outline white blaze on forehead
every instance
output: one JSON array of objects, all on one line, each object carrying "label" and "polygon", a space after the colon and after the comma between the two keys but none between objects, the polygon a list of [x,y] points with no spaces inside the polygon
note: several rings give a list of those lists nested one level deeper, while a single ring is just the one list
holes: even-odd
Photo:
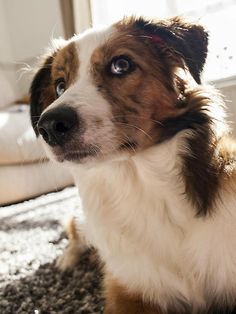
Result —
[{"label": "white blaze on forehead", "polygon": [[90,62],[91,57],[95,49],[104,44],[110,37],[114,32],[115,28],[111,26],[107,27],[103,27],[98,29],[92,28],[87,30],[83,33],[80,35],[76,36],[76,38],[75,42],[77,47],[78,47],[78,51],[80,63],[79,72],[79,77],[82,79],[84,75],[87,76],[89,72]]}]

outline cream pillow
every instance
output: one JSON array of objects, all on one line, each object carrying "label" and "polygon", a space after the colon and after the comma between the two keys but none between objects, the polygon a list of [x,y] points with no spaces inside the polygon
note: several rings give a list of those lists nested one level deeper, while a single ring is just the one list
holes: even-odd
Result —
[{"label": "cream pillow", "polygon": [[46,163],[23,164],[7,166],[0,166],[0,185],[1,189],[0,196],[0,206],[13,203],[19,202],[43,194],[50,192],[59,190],[65,187],[73,184],[73,179],[71,174],[69,170],[62,167],[61,165],[47,161]]},{"label": "cream pillow", "polygon": [[0,165],[5,165],[30,163],[35,162],[41,161],[46,158],[46,155],[41,142],[36,136],[31,125],[30,119],[29,106],[27,105],[15,105],[4,110],[0,111]]}]

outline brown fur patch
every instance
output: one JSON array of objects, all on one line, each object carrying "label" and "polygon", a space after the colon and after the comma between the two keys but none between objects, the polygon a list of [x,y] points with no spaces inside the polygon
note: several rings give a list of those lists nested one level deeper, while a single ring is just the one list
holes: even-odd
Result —
[{"label": "brown fur patch", "polygon": [[77,223],[75,217],[71,216],[66,226],[66,232],[68,237],[70,241],[78,241],[79,237],[78,231],[77,228]]},{"label": "brown fur patch", "polygon": [[180,17],[177,16],[172,18],[161,20],[148,20],[141,17],[137,18],[133,17],[129,18],[125,18],[116,24],[116,26],[120,31],[124,30],[129,31],[129,33],[142,38],[142,39],[148,46],[150,44],[158,50],[163,52],[170,60],[180,63],[184,60],[196,82],[200,84],[200,75],[204,65],[207,54],[208,36],[202,25],[196,23],[192,23]]},{"label": "brown fur patch", "polygon": [[117,282],[110,274],[106,274],[105,281],[105,288],[106,304],[104,314],[142,314],[165,314],[161,310],[156,307],[150,305],[143,302],[141,297],[136,295],[129,294],[124,287]]},{"label": "brown fur patch", "polygon": [[75,43],[71,42],[71,43],[64,47],[54,52],[49,56],[48,55],[46,59],[41,67],[36,74],[30,88],[31,119],[36,134],[38,133],[36,127],[40,116],[43,110],[49,106],[56,98],[55,87],[55,81],[60,78],[64,78],[66,85],[67,89],[75,80],[78,72],[79,62],[78,55]]},{"label": "brown fur patch", "polygon": [[214,207],[214,203],[218,192],[220,179],[221,165],[217,161],[215,156],[214,137],[211,133],[207,124],[201,126],[193,136],[193,137],[187,140],[187,145],[189,152],[183,156],[183,167],[182,171],[185,182],[185,192],[196,208],[198,215],[205,215],[211,212]]},{"label": "brown fur patch", "polygon": [[68,237],[69,241],[67,248],[64,250],[63,255],[58,258],[57,263],[57,267],[62,270],[64,271],[73,268],[78,262],[81,255],[84,251],[85,250],[83,241],[83,237],[79,234],[78,227],[77,229],[78,223],[75,217],[72,216],[67,222],[65,230]]},{"label": "brown fur patch", "polygon": [[[184,93],[184,97],[187,104],[188,111],[176,118],[169,118],[165,120],[160,128],[160,141],[163,141],[174,136],[174,135],[183,130],[187,130],[191,131],[191,135],[186,139],[186,152],[182,154],[182,159],[183,163],[182,170],[182,174],[185,184],[185,192],[187,196],[191,201],[196,209],[198,215],[205,215],[211,213],[214,208],[214,203],[219,196],[218,192],[226,176],[229,178],[236,168],[236,146],[229,137],[227,131],[221,135],[223,137],[217,137],[214,129],[216,122],[209,112],[212,107],[216,109],[223,106],[223,102],[216,91],[204,87],[198,86],[193,89],[186,89]],[[224,123],[223,119],[221,122]]]},{"label": "brown fur patch", "polygon": [[66,88],[67,88],[72,84],[74,83],[78,74],[79,63],[78,54],[76,47],[74,42],[71,42],[66,46],[57,52],[57,53],[52,64],[52,69],[51,73],[52,77],[52,80],[55,81],[61,78],[65,80],[66,84]]}]

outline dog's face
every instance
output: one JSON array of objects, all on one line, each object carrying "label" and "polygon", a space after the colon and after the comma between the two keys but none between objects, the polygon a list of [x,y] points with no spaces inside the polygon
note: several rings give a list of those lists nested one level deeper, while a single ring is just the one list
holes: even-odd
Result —
[{"label": "dog's face", "polygon": [[31,88],[31,118],[36,134],[42,136],[54,158],[61,162],[67,161],[84,163],[93,160],[101,160],[118,156],[126,156],[147,148],[161,141],[165,136],[165,129],[166,121],[177,118],[189,109],[185,100],[184,91],[187,83],[185,79],[177,74],[177,69],[187,69],[196,82],[200,84],[200,73],[203,67],[207,51],[207,35],[201,26],[187,23],[177,18],[156,22],[148,22],[142,19],[129,18],[122,21],[106,29],[97,31],[92,29],[63,43],[62,47],[56,49],[46,59],[34,78]]}]

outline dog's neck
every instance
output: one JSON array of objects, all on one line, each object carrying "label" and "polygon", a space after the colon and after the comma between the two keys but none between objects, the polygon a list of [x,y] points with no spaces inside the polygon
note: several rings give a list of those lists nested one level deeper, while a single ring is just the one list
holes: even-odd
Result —
[{"label": "dog's neck", "polygon": [[94,195],[102,196],[99,192],[104,191],[107,196],[112,197],[119,195],[130,193],[133,198],[132,189],[141,189],[143,194],[145,191],[151,198],[151,193],[155,199],[162,198],[167,202],[172,189],[176,189],[175,194],[183,198],[183,183],[180,176],[181,164],[181,155],[184,153],[186,140],[191,134],[185,131],[180,133],[173,138],[129,157],[100,163],[92,166],[85,166],[81,165],[74,169],[76,173],[77,182],[83,199],[84,189],[87,193],[87,186],[90,186],[90,196]]},{"label": "dog's neck", "polygon": [[[228,255],[227,263],[222,257],[221,252],[227,244],[227,250],[233,252],[234,244],[232,240],[236,234],[233,227],[234,207],[234,200],[228,196],[223,196],[220,201],[215,200],[215,209],[217,214],[212,217],[196,217],[196,209],[185,193],[185,184],[181,176],[182,156],[186,147],[186,142],[191,134],[188,130],[179,133],[171,139],[140,153],[129,159],[102,163],[94,167],[88,167],[78,166],[77,171],[78,185],[87,221],[86,234],[93,245],[97,247],[111,272],[126,286],[133,291],[140,291],[146,290],[149,299],[159,300],[164,307],[179,298],[184,302],[189,303],[198,308],[205,305],[204,294],[213,299],[230,297],[232,291],[236,291],[236,285],[232,281],[231,272],[236,271],[234,261],[236,257]],[[213,281],[207,282],[208,274],[214,270]],[[140,280],[140,273],[136,274],[134,269],[144,269]],[[221,207],[223,203],[226,210],[222,213]],[[138,264],[137,268],[133,267],[134,262]]]}]

